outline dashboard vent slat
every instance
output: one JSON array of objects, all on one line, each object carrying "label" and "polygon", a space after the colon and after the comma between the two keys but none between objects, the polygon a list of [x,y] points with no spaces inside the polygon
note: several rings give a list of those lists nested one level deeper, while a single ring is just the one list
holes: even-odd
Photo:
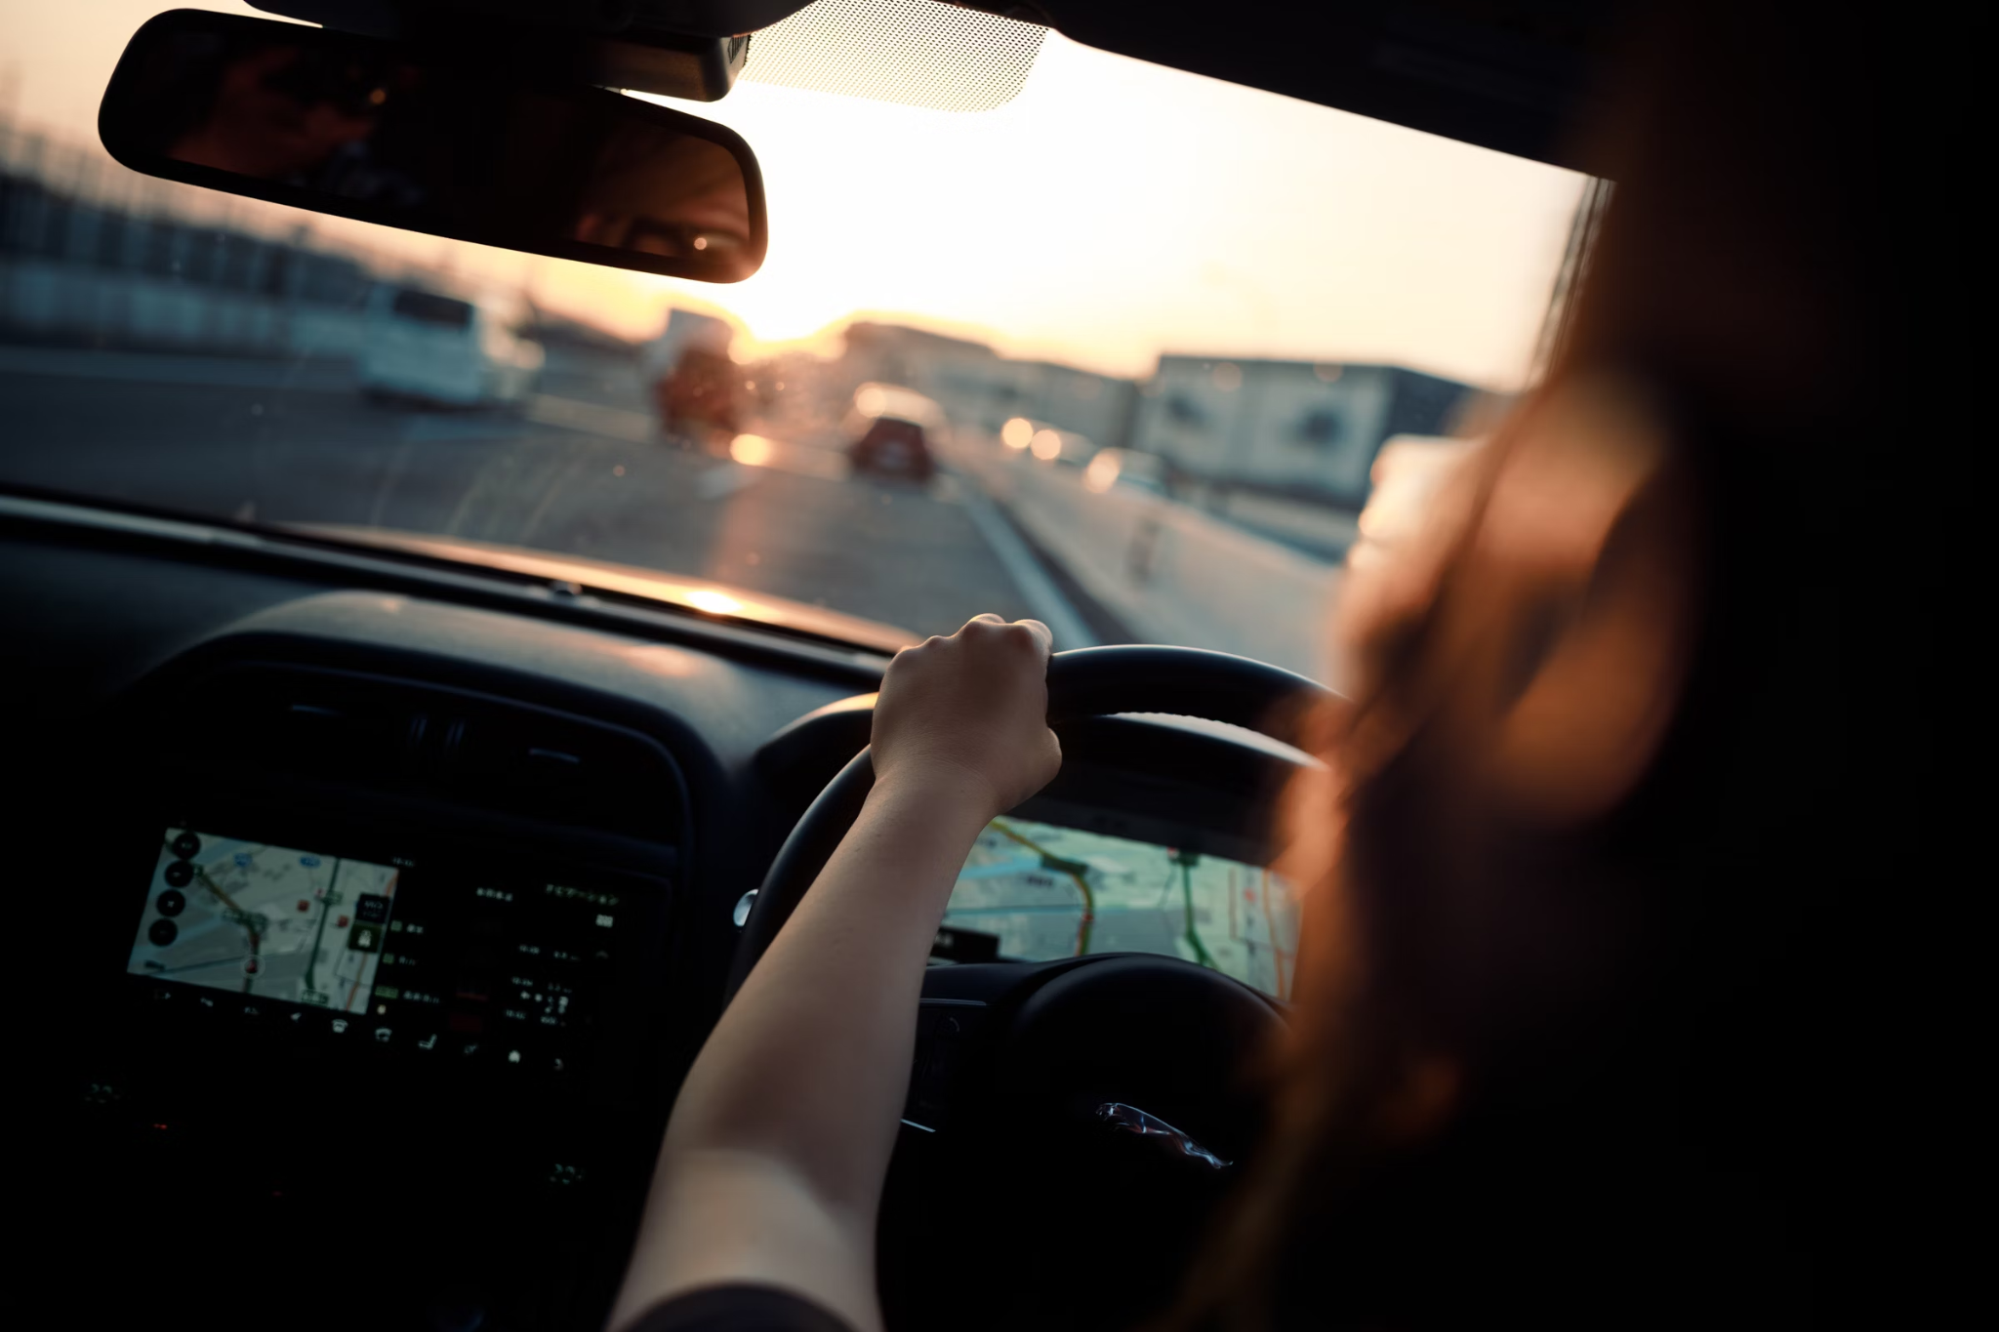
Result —
[{"label": "dashboard vent slat", "polygon": [[195,682],[181,707],[205,721],[204,734],[232,736],[239,749],[227,761],[314,780],[361,785],[380,792],[424,796],[529,819],[667,840],[678,836],[679,780],[671,759],[657,743],[637,732],[538,706],[396,678],[264,662],[226,665]]}]

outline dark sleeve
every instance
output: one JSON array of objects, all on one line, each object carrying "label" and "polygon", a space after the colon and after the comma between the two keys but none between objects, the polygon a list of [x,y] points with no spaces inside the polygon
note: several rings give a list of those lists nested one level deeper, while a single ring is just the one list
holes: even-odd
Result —
[{"label": "dark sleeve", "polygon": [[734,1283],[698,1289],[672,1297],[648,1309],[627,1327],[631,1329],[675,1333],[682,1330],[766,1330],[782,1333],[850,1330],[850,1325],[809,1299],[777,1287],[756,1283]]}]

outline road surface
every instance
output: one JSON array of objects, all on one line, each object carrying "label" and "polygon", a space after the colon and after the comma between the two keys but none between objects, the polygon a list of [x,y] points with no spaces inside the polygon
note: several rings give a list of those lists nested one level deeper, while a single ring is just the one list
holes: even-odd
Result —
[{"label": "road surface", "polygon": [[1039,612],[1014,552],[994,550],[988,514],[974,514],[961,487],[948,477],[926,489],[844,476],[838,456],[779,444],[766,466],[751,466],[676,447],[657,435],[631,368],[553,358],[541,394],[522,415],[422,411],[367,402],[338,363],[311,364],[3,346],[0,360],[0,481],[250,522],[363,525],[531,547],[699,576],[867,617],[922,633],[948,632],[979,611],[1018,617]]}]

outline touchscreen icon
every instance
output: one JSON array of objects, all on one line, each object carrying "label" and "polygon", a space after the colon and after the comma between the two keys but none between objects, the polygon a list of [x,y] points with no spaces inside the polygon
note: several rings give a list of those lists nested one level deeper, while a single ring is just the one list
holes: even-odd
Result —
[{"label": "touchscreen icon", "polygon": [[390,1041],[392,1037],[392,1029],[388,1027],[379,1027],[374,1030],[374,1039],[379,1043],[386,1043]]},{"label": "touchscreen icon", "polygon": [[416,1043],[418,1049],[427,1051],[435,1048],[438,1038],[437,1033],[432,1033]]},{"label": "touchscreen icon", "polygon": [[336,1018],[331,1021],[331,1030],[336,1034],[344,1034],[348,1027],[348,1020],[341,1018]]}]

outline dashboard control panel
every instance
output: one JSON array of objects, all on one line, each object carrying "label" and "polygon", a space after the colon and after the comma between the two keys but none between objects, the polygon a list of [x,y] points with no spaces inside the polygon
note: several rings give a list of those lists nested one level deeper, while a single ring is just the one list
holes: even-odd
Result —
[{"label": "dashboard control panel", "polygon": [[344,857],[336,849],[285,845],[230,831],[173,824],[163,828],[126,967],[156,1009],[461,1065],[506,1065],[526,1075],[572,1076],[590,1057],[594,1027],[614,975],[621,914],[639,910],[645,889],[621,877],[521,864],[463,864],[438,856]]}]

